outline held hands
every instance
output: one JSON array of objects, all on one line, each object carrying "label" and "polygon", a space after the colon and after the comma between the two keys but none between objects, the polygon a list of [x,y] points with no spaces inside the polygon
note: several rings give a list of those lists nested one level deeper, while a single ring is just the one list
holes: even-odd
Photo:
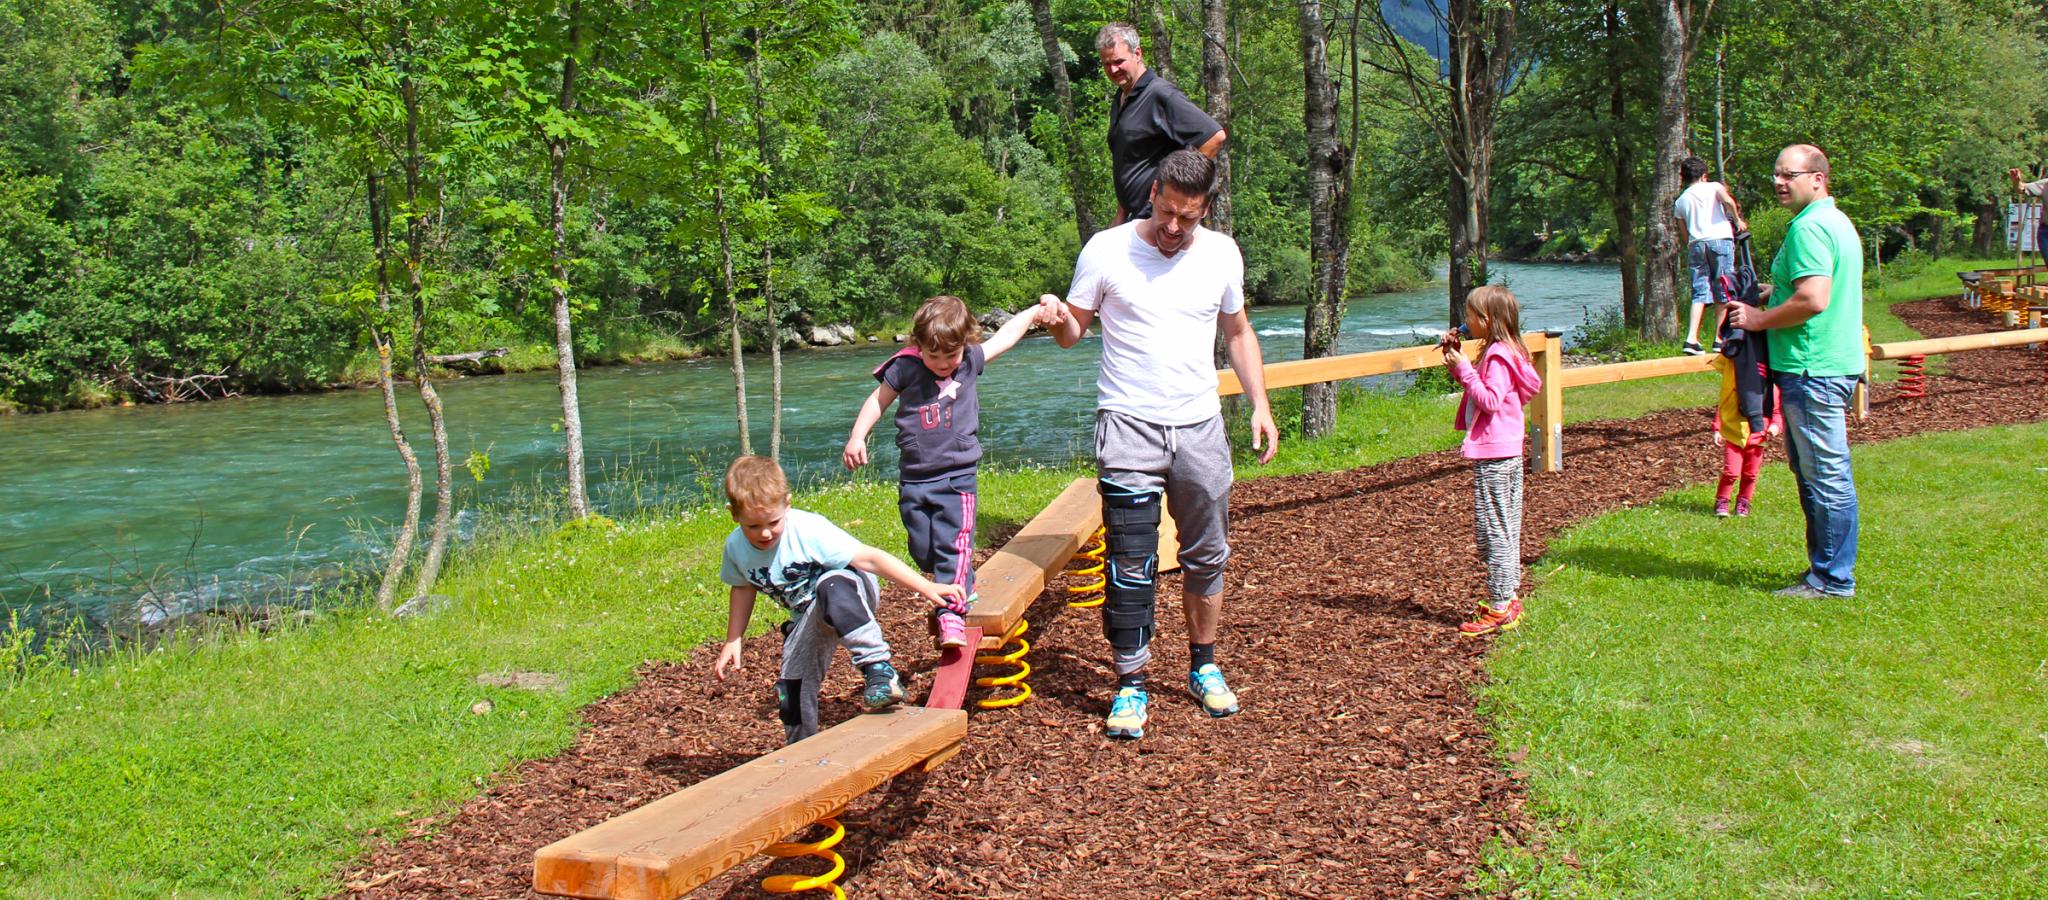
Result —
[{"label": "held hands", "polygon": [[742,639],[733,639],[724,644],[714,665],[715,674],[721,680],[726,679],[728,669],[736,671],[742,668]]},{"label": "held hands", "polygon": [[868,452],[865,440],[860,438],[850,438],[843,449],[842,462],[849,471],[854,470],[868,462]]},{"label": "held hands", "polygon": [[1049,329],[1061,325],[1069,316],[1064,303],[1051,294],[1042,294],[1033,312],[1033,323]]}]

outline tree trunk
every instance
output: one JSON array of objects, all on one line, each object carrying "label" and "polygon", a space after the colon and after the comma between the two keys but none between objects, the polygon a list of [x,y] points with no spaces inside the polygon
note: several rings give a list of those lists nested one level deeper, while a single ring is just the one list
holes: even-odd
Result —
[{"label": "tree trunk", "polygon": [[379,609],[388,612],[395,606],[398,584],[410,557],[417,533],[422,501],[422,477],[416,455],[407,441],[398,413],[393,372],[393,342],[389,328],[391,297],[388,268],[390,232],[381,175],[371,170],[366,177],[366,195],[374,249],[377,314],[371,317],[371,335],[378,359],[378,382],[388,428],[407,473],[407,500],[405,512],[377,588],[376,602]]},{"label": "tree trunk", "polygon": [[1493,9],[1485,0],[1450,0],[1447,18],[1449,44],[1449,146],[1445,150],[1451,168],[1449,213],[1451,240],[1449,319],[1453,326],[1463,322],[1465,301],[1471,289],[1487,283],[1489,202],[1494,130],[1515,27],[1515,8],[1504,3]]},{"label": "tree trunk", "polygon": [[[770,458],[778,460],[782,437],[783,405],[783,375],[780,351],[780,325],[773,294],[773,228],[764,229],[761,238],[760,294],[767,323],[771,369],[771,409]],[[749,69],[758,152],[757,185],[759,200],[772,208],[771,177],[776,161],[772,154],[765,99],[765,85],[761,70],[761,31],[754,31],[753,56]]]},{"label": "tree trunk", "polygon": [[1084,166],[1087,155],[1074,123],[1072,92],[1058,38],[1050,12],[1050,0],[1030,0],[1033,18],[1042,43],[1054,89],[1061,129],[1066,149],[1066,166],[1070,190],[1073,201],[1079,246],[1084,247],[1099,228],[1088,201],[1087,181]]},{"label": "tree trunk", "polygon": [[1999,207],[1993,202],[1981,202],[1977,205],[1972,234],[1972,252],[1978,258],[1988,258],[1992,255],[1995,241],[2003,229],[2003,222],[1999,216]]},{"label": "tree trunk", "polygon": [[[568,294],[567,249],[565,211],[570,189],[566,172],[567,134],[549,138],[550,176],[551,280],[559,397],[562,411],[569,511],[572,520],[589,516],[574,344],[572,311]],[[563,60],[558,107],[566,117],[574,114],[576,103],[577,54],[580,49],[580,0],[576,0],[569,8],[568,51]]]},{"label": "tree trunk", "polygon": [[[722,146],[716,87],[707,88],[705,123],[710,157],[715,219],[719,236],[721,267],[721,291],[728,307],[733,376],[735,385],[736,417],[740,454],[749,456],[752,452],[744,367],[742,313],[736,290],[730,232],[725,200]],[[706,16],[700,12],[700,32],[703,56],[707,63],[713,58]],[[779,334],[770,333],[771,345],[779,339]]]},{"label": "tree trunk", "polygon": [[1160,77],[1175,84],[1179,84],[1174,67],[1167,9],[1163,0],[1151,0],[1143,19],[1149,24],[1151,47],[1146,55],[1148,68],[1155,69]]},{"label": "tree trunk", "polygon": [[[1473,232],[1476,227],[1475,218],[1469,215],[1472,201],[1465,188],[1470,175],[1454,169],[1447,183],[1447,228],[1449,240],[1449,288],[1448,322],[1452,329],[1462,324],[1465,318],[1465,302],[1471,290],[1484,282],[1483,270],[1477,273],[1479,280],[1475,283],[1473,252]],[[1484,266],[1483,255],[1479,265]]]},{"label": "tree trunk", "polygon": [[1605,28],[1608,47],[1609,106],[1608,138],[1611,179],[1610,201],[1615,222],[1614,237],[1620,258],[1622,306],[1624,327],[1640,331],[1643,319],[1640,286],[1641,249],[1638,234],[1637,212],[1640,200],[1636,176],[1636,154],[1626,118],[1626,80],[1623,76],[1620,60],[1621,43],[1625,38],[1620,26],[1618,4],[1610,0],[1605,11]]},{"label": "tree trunk", "polygon": [[1687,94],[1686,75],[1690,54],[1687,38],[1688,0],[1656,0],[1655,20],[1659,41],[1659,108],[1656,157],[1648,215],[1648,275],[1645,290],[1643,337],[1650,340],[1675,340],[1681,335],[1679,279],[1684,262],[1671,209],[1680,191],[1678,165],[1687,153]]},{"label": "tree trunk", "polygon": [[1725,84],[1726,65],[1725,35],[1715,51],[1715,118],[1714,133],[1715,155],[1715,179],[1727,182],[1727,155],[1730,143],[1727,128],[1727,110]]},{"label": "tree trunk", "polygon": [[[1202,0],[1204,24],[1202,83],[1207,111],[1227,133],[1230,129],[1232,116],[1232,88],[1229,76],[1228,37],[1228,12],[1226,0]],[[1213,199],[1210,216],[1211,228],[1226,234],[1234,234],[1231,194],[1231,153],[1227,141],[1219,150],[1215,161],[1218,179],[1218,188]]]},{"label": "tree trunk", "polygon": [[[1337,138],[1337,90],[1328,70],[1327,37],[1320,12],[1320,0],[1298,0],[1299,41],[1304,73],[1304,123],[1308,149],[1313,294],[1304,315],[1304,359],[1325,357],[1334,354],[1344,312],[1349,240],[1347,148]],[[1303,432],[1306,437],[1320,437],[1333,431],[1336,415],[1336,385],[1328,382],[1303,386]]]},{"label": "tree trunk", "polygon": [[[1232,108],[1232,91],[1228,68],[1228,13],[1226,0],[1203,0],[1202,82],[1207,111],[1227,133],[1231,126]],[[1210,211],[1210,227],[1219,232],[1234,235],[1233,210],[1231,196],[1231,155],[1227,140],[1216,156],[1217,185]],[[1229,366],[1227,339],[1219,329],[1213,348],[1214,365],[1220,370]],[[1226,406],[1231,407],[1236,398],[1234,394]]]},{"label": "tree trunk", "polygon": [[420,113],[417,81],[412,78],[409,62],[413,51],[408,34],[403,33],[401,88],[405,119],[405,171],[408,287],[412,310],[412,349],[416,386],[428,414],[436,465],[436,509],[424,557],[415,582],[414,600],[428,594],[436,581],[449,543],[452,518],[452,465],[442,404],[428,376],[425,330],[424,266],[426,223],[420,204],[423,159],[419,146]]}]

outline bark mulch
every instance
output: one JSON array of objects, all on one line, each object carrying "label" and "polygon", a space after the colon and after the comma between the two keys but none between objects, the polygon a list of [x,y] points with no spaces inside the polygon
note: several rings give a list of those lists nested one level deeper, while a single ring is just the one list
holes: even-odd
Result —
[{"label": "bark mulch", "polygon": [[[1345,472],[1249,481],[1235,491],[1222,661],[1245,707],[1239,716],[1211,721],[1180,686],[1186,652],[1176,576],[1163,584],[1151,734],[1137,744],[1108,742],[1099,732],[1113,683],[1096,614],[1044,597],[1031,612],[1035,700],[1010,710],[975,711],[966,750],[931,775],[909,774],[857,801],[846,816],[847,890],[861,897],[1445,896],[1462,894],[1488,838],[1526,836],[1525,794],[1505,767],[1520,751],[1494,746],[1471,698],[1488,642],[1455,635],[1482,590],[1483,570],[1473,547],[1470,467],[1451,451]],[[710,677],[708,652],[689,663],[648,665],[638,685],[588,707],[589,729],[562,755],[523,764],[448,820],[424,820],[355,864],[345,876],[363,897],[526,897],[536,848],[776,748],[770,679],[778,649],[765,637],[750,642],[746,677],[722,684]],[[1565,472],[1528,476],[1524,558],[1532,563],[1564,526],[1718,476],[1721,455],[1706,440],[1710,412],[1702,408],[1567,428]],[[1856,441],[2048,418],[2043,354],[2019,349],[1953,355],[1926,400],[1898,400],[1889,384],[1875,388],[1872,417],[1852,430]],[[913,603],[897,591],[884,621],[920,697],[934,660]],[[1900,308],[1908,323],[1930,337],[1989,330],[1987,319],[1940,300]],[[816,871],[817,863],[755,859],[697,890],[695,897],[756,897],[763,872]],[[828,720],[853,716],[856,678],[842,665]],[[1799,548],[1785,548],[1786,582],[1799,570]]]}]

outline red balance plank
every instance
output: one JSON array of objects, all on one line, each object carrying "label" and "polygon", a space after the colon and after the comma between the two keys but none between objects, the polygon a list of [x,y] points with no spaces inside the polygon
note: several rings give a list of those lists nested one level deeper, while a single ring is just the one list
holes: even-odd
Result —
[{"label": "red balance plank", "polygon": [[974,662],[973,658],[982,637],[982,629],[970,627],[966,631],[966,646],[961,648],[949,648],[942,653],[925,706],[929,708],[956,709],[962,708],[972,676]]}]

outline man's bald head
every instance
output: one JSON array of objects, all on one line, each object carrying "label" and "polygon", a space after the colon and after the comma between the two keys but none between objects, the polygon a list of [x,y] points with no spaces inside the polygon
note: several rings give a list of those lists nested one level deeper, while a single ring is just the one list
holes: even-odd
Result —
[{"label": "man's bald head", "polygon": [[1796,144],[1786,147],[1781,153],[1779,159],[1781,166],[1786,166],[1790,170],[1799,170],[1816,172],[1825,175],[1829,174],[1829,160],[1825,152],[1816,146],[1809,144]]}]

